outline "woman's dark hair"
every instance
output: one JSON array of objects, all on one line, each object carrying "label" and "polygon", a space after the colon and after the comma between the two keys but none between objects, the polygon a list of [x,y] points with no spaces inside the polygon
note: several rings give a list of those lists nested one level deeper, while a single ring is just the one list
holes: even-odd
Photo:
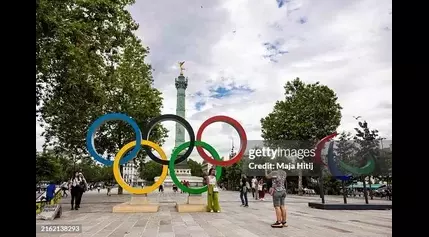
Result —
[{"label": "woman's dark hair", "polygon": [[214,169],[215,168],[210,168],[208,175],[212,175],[211,174]]}]

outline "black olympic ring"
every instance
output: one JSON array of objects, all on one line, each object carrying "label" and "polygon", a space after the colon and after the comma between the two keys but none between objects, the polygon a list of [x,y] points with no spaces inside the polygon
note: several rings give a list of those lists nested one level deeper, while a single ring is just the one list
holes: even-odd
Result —
[{"label": "black olympic ring", "polygon": [[[191,154],[195,146],[195,134],[193,129],[189,122],[183,118],[177,115],[171,114],[166,114],[154,118],[150,121],[142,132],[142,140],[149,140],[149,136],[151,131],[155,126],[158,123],[165,121],[174,121],[184,126],[185,130],[188,132],[190,139],[190,143],[189,147],[185,153],[178,158],[175,162],[175,165],[187,159]],[[149,157],[154,161],[160,164],[169,166],[169,160],[163,160],[153,154],[150,147],[144,145],[143,148]]]}]

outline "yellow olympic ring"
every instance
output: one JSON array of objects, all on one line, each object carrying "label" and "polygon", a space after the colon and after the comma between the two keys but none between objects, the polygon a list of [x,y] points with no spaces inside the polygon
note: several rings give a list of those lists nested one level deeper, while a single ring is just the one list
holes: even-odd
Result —
[{"label": "yellow olympic ring", "polygon": [[[121,187],[125,190],[132,194],[144,194],[149,193],[155,190],[163,183],[167,176],[168,169],[168,165],[163,165],[162,172],[158,181],[151,186],[142,188],[135,188],[127,184],[122,178],[120,171],[120,161],[127,152],[131,149],[136,146],[136,141],[132,141],[121,148],[115,157],[113,164],[113,172],[115,179],[119,185]],[[154,149],[160,156],[162,160],[167,160],[167,157],[165,153],[159,145],[150,141],[142,140],[140,145],[146,145]]]}]

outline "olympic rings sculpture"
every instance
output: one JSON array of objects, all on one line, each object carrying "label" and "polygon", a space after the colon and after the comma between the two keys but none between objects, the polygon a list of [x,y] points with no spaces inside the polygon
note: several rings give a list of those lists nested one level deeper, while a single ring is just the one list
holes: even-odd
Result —
[{"label": "olympic rings sculpture", "polygon": [[[95,160],[107,166],[113,166],[113,171],[115,179],[122,188],[132,194],[143,194],[151,192],[157,189],[165,180],[169,169],[172,180],[181,190],[193,194],[199,194],[207,191],[207,185],[200,188],[188,188],[179,181],[175,173],[174,165],[187,159],[191,154],[195,146],[199,154],[205,161],[216,166],[216,176],[217,180],[221,177],[222,167],[230,166],[240,161],[244,154],[247,146],[247,136],[245,131],[239,122],[232,118],[220,115],[209,118],[204,122],[198,130],[196,137],[192,126],[183,118],[177,115],[171,114],[162,115],[150,120],[148,124],[142,132],[136,122],[127,115],[119,113],[109,113],[100,117],[91,124],[88,130],[86,138],[86,145],[89,153]],[[94,144],[95,135],[99,127],[104,123],[113,120],[123,121],[131,125],[135,133],[135,140],[122,147],[116,155],[114,161],[107,160],[97,153]],[[142,147],[150,158],[163,166],[160,178],[152,186],[141,188],[135,188],[127,184],[122,178],[119,167],[136,157]],[[216,122],[224,122],[232,126],[238,132],[240,139],[240,150],[234,157],[227,161],[223,161],[215,149],[210,145],[202,141],[202,134],[205,128]],[[180,145],[173,152],[169,161],[167,157],[163,150],[159,145],[148,140],[151,130],[159,123],[164,121],[174,121],[179,123],[186,128],[184,129],[189,133],[190,141]],[[151,147],[160,155],[160,158],[153,154]],[[208,151],[213,158],[205,153],[204,148]],[[184,154],[179,153],[188,148]]]}]

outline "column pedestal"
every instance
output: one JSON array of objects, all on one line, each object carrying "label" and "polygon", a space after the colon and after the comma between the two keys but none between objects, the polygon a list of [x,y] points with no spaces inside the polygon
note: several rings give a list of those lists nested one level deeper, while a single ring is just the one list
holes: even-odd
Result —
[{"label": "column pedestal", "polygon": [[117,205],[113,207],[113,213],[151,213],[158,212],[159,208],[159,204],[155,203],[150,203],[149,199],[148,199],[146,194],[142,194],[144,195],[133,195],[131,196],[131,200],[128,202],[122,203]]},{"label": "column pedestal", "polygon": [[202,194],[189,194],[188,199],[187,197],[187,202],[183,204],[176,203],[176,208],[178,212],[183,212],[181,213],[188,212],[206,212],[207,210],[206,200],[202,197]]}]

